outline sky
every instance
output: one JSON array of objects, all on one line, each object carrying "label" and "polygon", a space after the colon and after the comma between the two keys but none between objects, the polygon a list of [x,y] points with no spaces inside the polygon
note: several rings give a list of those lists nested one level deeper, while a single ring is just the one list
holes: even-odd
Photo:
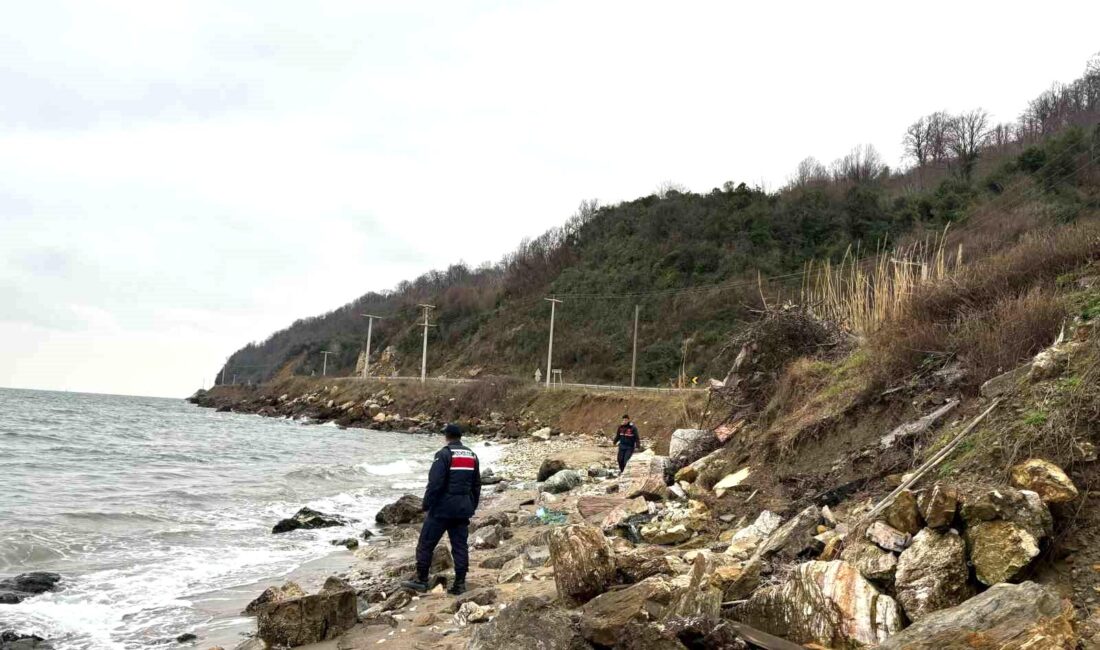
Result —
[{"label": "sky", "polygon": [[584,198],[611,203],[646,195],[668,180],[702,193],[729,180],[777,189],[808,154],[828,163],[860,143],[874,143],[891,165],[900,163],[903,128],[923,113],[983,107],[1006,122],[1053,82],[1075,79],[1099,47],[1100,3],[1050,1],[1041,4],[938,2],[470,2],[37,1],[0,6],[0,358],[0,386],[183,397],[211,381],[230,353],[291,323],[450,263],[496,261],[520,242],[564,221]]}]

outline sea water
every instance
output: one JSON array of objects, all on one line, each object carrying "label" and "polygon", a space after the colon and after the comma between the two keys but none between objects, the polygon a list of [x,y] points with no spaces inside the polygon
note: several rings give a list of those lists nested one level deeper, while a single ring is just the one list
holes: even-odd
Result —
[{"label": "sea water", "polygon": [[[353,555],[330,542],[356,536],[372,525],[377,509],[404,493],[421,494],[433,453],[442,445],[441,437],[313,425],[296,421],[212,411],[171,399],[0,389],[0,578],[31,571],[51,571],[63,575],[62,590],[0,607],[0,628],[50,638],[58,649],[172,647],[181,633],[199,634],[201,647],[232,642],[253,627],[252,621],[240,615],[241,597],[258,595],[262,585],[319,564],[326,571],[351,565]],[[271,527],[303,506],[360,520],[357,525],[271,535]],[[473,444],[487,467],[499,448]]]}]

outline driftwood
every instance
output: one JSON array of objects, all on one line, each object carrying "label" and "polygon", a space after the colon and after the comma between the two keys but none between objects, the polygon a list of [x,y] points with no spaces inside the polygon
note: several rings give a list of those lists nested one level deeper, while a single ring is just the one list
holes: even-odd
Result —
[{"label": "driftwood", "polygon": [[886,497],[879,502],[872,510],[865,515],[861,522],[873,519],[892,503],[895,498],[917,482],[929,471],[945,460],[964,438],[991,412],[998,406],[1001,400],[998,398],[984,411],[968,424],[966,428],[946,445],[923,464],[905,481]]},{"label": "driftwood", "polygon": [[732,627],[747,641],[766,650],[805,650],[803,646],[764,632],[742,623],[731,621],[728,624]]}]

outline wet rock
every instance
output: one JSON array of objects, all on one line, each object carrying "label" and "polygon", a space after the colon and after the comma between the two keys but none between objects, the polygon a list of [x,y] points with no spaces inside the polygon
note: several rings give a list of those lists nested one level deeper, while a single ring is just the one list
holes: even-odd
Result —
[{"label": "wet rock", "polygon": [[748,602],[734,607],[731,614],[734,619],[771,634],[799,643],[816,643],[828,647],[847,647],[878,644],[901,629],[903,620],[900,608],[892,598],[881,593],[850,564],[843,561],[820,562],[812,561],[798,566],[786,583],[756,590]]},{"label": "wet rock", "polygon": [[473,602],[479,605],[486,606],[495,603],[499,597],[499,593],[495,588],[489,587],[484,587],[470,591],[455,598],[447,611],[452,614],[458,611],[459,607],[466,602]]},{"label": "wet rock", "polygon": [[380,612],[392,612],[405,607],[412,601],[413,593],[405,588],[400,588],[389,594],[383,601],[378,608]]},{"label": "wet rock", "polygon": [[907,547],[911,541],[911,535],[898,530],[881,521],[876,521],[869,526],[866,532],[866,537],[884,550],[901,553]]},{"label": "wet rock", "polygon": [[950,527],[954,520],[957,509],[958,499],[958,493],[955,488],[936,483],[922,494],[918,501],[920,513],[928,527],[938,529]]},{"label": "wet rock", "polygon": [[490,467],[481,472],[480,478],[482,486],[493,485],[503,482],[503,478],[495,474],[495,473]]},{"label": "wet rock", "polygon": [[43,638],[33,634],[22,634],[12,631],[4,631],[0,633],[0,650],[47,650],[53,647],[51,643]]},{"label": "wet rock", "polygon": [[716,449],[719,443],[713,432],[709,430],[699,429],[677,429],[672,434],[669,445],[669,458],[673,467],[682,468],[710,453]]},{"label": "wet rock", "polygon": [[666,475],[670,469],[669,459],[664,456],[659,456],[648,453],[637,453],[631,457],[618,481],[620,495],[626,498],[633,498],[641,496],[649,500],[662,500],[667,496]]},{"label": "wet rock", "polygon": [[549,546],[557,590],[561,599],[567,603],[581,604],[604,592],[615,578],[615,565],[611,548],[600,529],[582,525],[568,525],[552,529],[549,535]]},{"label": "wet rock", "polygon": [[1053,522],[1050,512],[1037,493],[1031,491],[1008,488],[999,489],[963,495],[961,514],[969,526],[982,522],[1002,520],[1013,522],[1027,530],[1037,541],[1051,535]]},{"label": "wet rock", "polygon": [[587,650],[591,647],[578,632],[576,621],[569,613],[552,606],[543,599],[528,596],[503,609],[492,621],[477,627],[466,650]]},{"label": "wet rock", "polygon": [[918,621],[933,612],[958,605],[972,596],[974,591],[969,582],[969,570],[967,565],[966,544],[954,529],[942,534],[932,529],[924,529],[915,536],[911,544],[898,558],[895,581],[897,598],[910,621]]},{"label": "wet rock", "polygon": [[18,575],[11,578],[0,579],[0,604],[16,604],[27,598],[40,594],[55,591],[61,579],[60,574],[47,572],[31,572]]},{"label": "wet rock", "polygon": [[368,540],[374,536],[374,533],[369,529],[364,529],[360,535],[360,539],[364,540]]},{"label": "wet rock", "polygon": [[1010,580],[1020,574],[1040,552],[1038,541],[1026,528],[1010,521],[997,520],[981,522],[971,525],[966,532],[966,539],[970,552],[970,560],[974,567],[977,579],[987,585],[992,585]]},{"label": "wet rock", "polygon": [[865,541],[857,541],[841,551],[841,559],[855,566],[863,577],[879,585],[886,587],[893,584],[898,561],[898,556],[883,550],[876,545]]},{"label": "wet rock", "polygon": [[663,521],[646,525],[641,528],[641,535],[642,539],[651,544],[666,545],[672,545],[679,544],[688,540],[694,535],[693,531],[681,523],[673,524],[667,521]]},{"label": "wet rock", "polygon": [[282,602],[289,599],[305,596],[306,594],[297,583],[289,581],[278,587],[270,587],[266,589],[255,599],[248,604],[244,610],[244,614],[249,615],[255,615],[260,607],[272,603]]},{"label": "wet rock", "polygon": [[358,548],[359,544],[358,540],[354,538],[347,538],[341,539],[330,540],[330,544],[337,546],[344,546],[346,549],[351,550]]},{"label": "wet rock", "polygon": [[[701,617],[672,618],[663,625],[666,633],[673,635],[687,648],[691,650],[745,650],[750,647],[735,628],[733,623],[719,619],[712,619]],[[774,647],[779,650],[779,646]]]},{"label": "wet rock", "polygon": [[1011,467],[1011,481],[1014,487],[1024,490],[1029,490],[1037,493],[1042,501],[1047,504],[1056,503],[1065,503],[1076,499],[1078,495],[1078,490],[1072,481],[1060,467],[1042,459],[1034,458]]},{"label": "wet rock", "polygon": [[662,548],[650,546],[642,546],[615,554],[614,559],[617,576],[619,581],[627,583],[635,583],[656,575],[676,575],[678,559],[671,556]]},{"label": "wet rock", "polygon": [[488,606],[481,606],[474,602],[464,602],[458,609],[453,617],[454,624],[463,627],[470,624],[483,622],[488,620],[494,611],[492,607]]},{"label": "wet rock", "polygon": [[799,513],[793,518],[778,528],[763,542],[757,550],[756,555],[765,559],[776,558],[784,560],[796,559],[811,549],[814,542],[813,538],[817,533],[817,527],[821,521],[821,511],[816,505],[811,505]]},{"label": "wet rock", "polygon": [[904,490],[889,504],[883,512],[883,521],[893,528],[901,532],[913,535],[920,531],[923,526],[916,497],[909,490]]},{"label": "wet rock", "polygon": [[329,578],[319,593],[267,604],[260,607],[257,612],[258,636],[270,646],[282,645],[292,647],[332,639],[353,627],[358,621],[357,598],[355,590],[343,580]]},{"label": "wet rock", "polygon": [[576,470],[564,469],[554,474],[542,484],[542,491],[552,494],[560,494],[568,491],[582,484],[584,480],[584,476]]},{"label": "wet rock", "polygon": [[752,524],[736,531],[730,538],[730,543],[725,552],[729,556],[738,559],[745,560],[753,556],[761,543],[775,533],[782,523],[782,517],[777,514],[765,510],[760,513]]},{"label": "wet rock", "polygon": [[670,581],[666,578],[658,576],[650,578],[626,588],[608,592],[594,598],[580,608],[580,631],[585,638],[592,642],[607,646],[615,645],[617,636],[623,627],[632,621],[647,621],[661,618],[671,601],[676,590]]},{"label": "wet rock", "polygon": [[422,520],[424,516],[422,499],[412,495],[403,495],[395,502],[384,506],[377,514],[375,519],[378,524],[385,525],[397,525],[411,523]]},{"label": "wet rock", "polygon": [[499,546],[503,538],[503,529],[498,523],[486,526],[480,527],[473,535],[470,545],[476,549],[494,549]]},{"label": "wet rock", "polygon": [[881,650],[970,650],[974,648],[1069,650],[1077,647],[1073,629],[1074,610],[1070,602],[1061,598],[1051,590],[1031,582],[1017,584],[999,584],[955,607],[931,613],[901,632],[891,637],[879,646]]}]

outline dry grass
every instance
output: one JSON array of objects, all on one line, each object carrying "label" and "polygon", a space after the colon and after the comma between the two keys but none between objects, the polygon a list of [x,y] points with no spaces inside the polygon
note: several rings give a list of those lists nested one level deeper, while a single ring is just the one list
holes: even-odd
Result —
[{"label": "dry grass", "polygon": [[840,325],[858,336],[867,337],[904,310],[912,294],[924,286],[953,278],[962,263],[962,247],[947,249],[947,229],[940,236],[911,244],[895,250],[887,249],[884,244],[873,257],[861,260],[850,248],[838,265],[828,262],[808,265],[801,304],[810,305],[817,314]]},{"label": "dry grass", "polygon": [[869,343],[875,362],[876,384],[893,384],[930,365],[940,365],[956,358],[965,362],[972,388],[1002,369],[1008,369],[1054,340],[1066,310],[1058,296],[1056,277],[1100,257],[1100,223],[1093,222],[1050,229],[1029,235],[1014,246],[943,279],[917,287],[903,304],[871,337]]}]

